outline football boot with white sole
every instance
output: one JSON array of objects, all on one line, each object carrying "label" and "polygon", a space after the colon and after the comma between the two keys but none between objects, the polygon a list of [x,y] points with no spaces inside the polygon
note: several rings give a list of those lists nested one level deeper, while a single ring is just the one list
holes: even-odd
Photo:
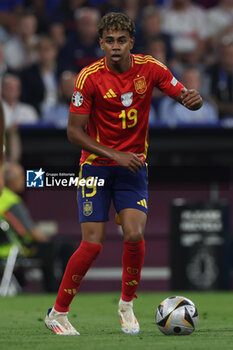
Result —
[{"label": "football boot with white sole", "polygon": [[58,312],[52,308],[50,309],[49,309],[47,314],[45,318],[45,323],[46,327],[52,331],[57,335],[80,335],[78,331],[74,328],[68,320],[68,312],[64,313]]},{"label": "football boot with white sole", "polygon": [[121,323],[121,328],[123,333],[128,334],[138,334],[140,331],[140,327],[138,322],[134,314],[133,309],[133,301],[127,302],[125,302],[121,299],[120,298],[118,309],[118,313],[120,317]]}]

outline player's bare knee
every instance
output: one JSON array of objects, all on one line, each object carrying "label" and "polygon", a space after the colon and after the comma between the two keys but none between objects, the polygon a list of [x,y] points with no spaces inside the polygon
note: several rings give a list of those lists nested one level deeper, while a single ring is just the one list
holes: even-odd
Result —
[{"label": "player's bare knee", "polygon": [[123,228],[124,240],[128,242],[137,242],[143,239],[144,234],[144,230],[145,226],[140,223],[135,224],[135,222],[131,221],[129,222],[125,221],[122,227]]},{"label": "player's bare knee", "polygon": [[130,231],[126,231],[124,234],[124,240],[127,242],[137,242],[141,240],[142,238],[143,240],[143,234],[136,231],[137,232]]},{"label": "player's bare knee", "polygon": [[105,223],[99,223],[89,222],[91,223],[85,222],[87,223],[81,223],[82,237],[83,240],[88,242],[91,243],[99,244],[103,244],[105,237]]},{"label": "player's bare knee", "polygon": [[87,232],[83,234],[82,233],[82,238],[83,240],[88,242],[91,243],[99,244],[103,244],[104,240],[104,236],[101,235],[95,232],[91,232],[87,233]]}]

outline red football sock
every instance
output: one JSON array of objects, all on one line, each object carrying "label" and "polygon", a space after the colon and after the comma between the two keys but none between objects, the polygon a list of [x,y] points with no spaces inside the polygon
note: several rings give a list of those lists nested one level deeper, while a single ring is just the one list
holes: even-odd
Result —
[{"label": "red football sock", "polygon": [[130,302],[136,295],[136,291],[140,281],[141,274],[141,270],[143,265],[145,253],[145,242],[144,237],[141,241],[137,242],[124,242],[124,249],[122,259],[123,270],[122,279],[122,293],[121,297],[123,301]]},{"label": "red football sock", "polygon": [[78,248],[71,257],[68,263],[61,283],[59,289],[56,301],[54,307],[56,311],[61,312],[69,312],[69,306],[78,290],[81,283],[86,273],[94,261],[100,253],[102,249],[102,245],[98,244],[90,243],[83,240]]}]

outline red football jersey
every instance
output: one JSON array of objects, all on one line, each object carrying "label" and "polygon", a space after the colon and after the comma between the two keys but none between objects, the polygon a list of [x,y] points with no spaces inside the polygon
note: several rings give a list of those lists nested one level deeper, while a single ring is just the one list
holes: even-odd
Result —
[{"label": "red football jersey", "polygon": [[[118,74],[110,70],[106,62],[106,57],[83,69],[77,77],[74,92],[70,106],[70,112],[77,114],[89,114],[86,132],[89,136],[95,139],[100,143],[109,147],[122,151],[143,154],[143,160],[145,161],[147,153],[148,143],[148,120],[150,108],[152,92],[154,87],[158,88],[166,94],[173,98],[179,94],[183,85],[177,81],[167,67],[149,55],[131,55],[131,67],[127,72]],[[117,165],[117,163],[109,159],[95,155],[83,150],[81,157],[80,164],[85,163],[96,165]]]}]

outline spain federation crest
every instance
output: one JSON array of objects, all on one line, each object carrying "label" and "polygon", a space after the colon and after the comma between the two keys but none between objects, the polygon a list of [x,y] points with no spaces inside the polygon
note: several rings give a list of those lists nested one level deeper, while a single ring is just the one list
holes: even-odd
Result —
[{"label": "spain federation crest", "polygon": [[128,107],[132,104],[133,100],[133,92],[129,92],[127,93],[126,93],[122,95],[121,96],[121,100],[122,104],[126,107]]},{"label": "spain federation crest", "polygon": [[90,216],[93,212],[93,205],[91,201],[87,201],[83,203],[83,215],[86,216]]},{"label": "spain federation crest", "polygon": [[138,94],[144,94],[146,92],[147,88],[147,86],[146,81],[144,76],[137,78],[133,80],[134,82],[135,89]]},{"label": "spain federation crest", "polygon": [[82,93],[77,91],[75,91],[72,96],[72,102],[74,106],[79,107],[83,104],[84,99]]}]

